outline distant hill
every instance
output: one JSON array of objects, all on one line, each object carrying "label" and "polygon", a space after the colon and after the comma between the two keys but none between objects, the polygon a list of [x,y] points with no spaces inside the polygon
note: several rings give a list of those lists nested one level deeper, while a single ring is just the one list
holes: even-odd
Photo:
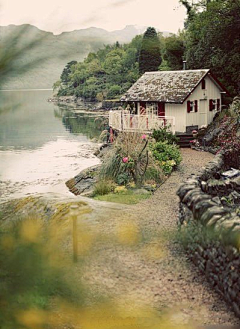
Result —
[{"label": "distant hill", "polygon": [[[10,69],[7,77],[4,77],[4,81],[0,81],[0,89],[26,89],[51,88],[54,82],[59,79],[61,73],[65,65],[72,60],[80,61],[84,59],[89,52],[94,52],[106,44],[112,44],[117,41],[121,43],[127,43],[131,41],[133,37],[144,32],[147,27],[139,27],[132,25],[126,26],[124,29],[110,32],[103,29],[93,27],[85,29],[77,30],[70,32],[64,32],[58,35],[54,35],[53,33],[40,30],[36,27],[31,25],[23,25],[19,26],[13,25],[7,26],[0,26],[0,41],[2,49],[10,49],[13,53],[13,49],[21,50],[19,55],[12,60]],[[169,35],[169,32],[164,32],[163,35]],[[26,68],[21,71],[22,68]]]}]

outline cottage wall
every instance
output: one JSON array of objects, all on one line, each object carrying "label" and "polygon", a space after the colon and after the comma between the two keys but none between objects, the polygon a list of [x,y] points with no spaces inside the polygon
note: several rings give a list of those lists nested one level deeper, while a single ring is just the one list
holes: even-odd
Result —
[{"label": "cottage wall", "polygon": [[175,117],[175,131],[178,132],[185,132],[186,128],[186,105],[184,104],[176,104],[166,103],[165,106],[165,115],[167,116],[171,116]]},{"label": "cottage wall", "polygon": [[[209,77],[206,77],[205,80],[206,86],[205,84],[205,89],[202,89],[202,84],[200,83],[199,85],[194,91],[187,99],[184,103],[186,116],[186,126],[195,126],[195,125],[199,126],[199,128],[203,125],[207,125],[211,123],[216,113],[216,110],[210,111],[209,108],[209,101],[210,99],[217,100],[215,99],[220,99],[220,107],[221,105],[221,94],[219,89],[218,88],[212,81]],[[187,113],[187,101],[194,101],[197,100],[198,102],[198,111],[196,112],[191,113]]]},{"label": "cottage wall", "polygon": [[206,79],[206,88],[208,95],[207,93],[208,99],[208,112],[207,110],[208,116],[208,123],[209,125],[212,121],[216,113],[216,110],[212,111],[209,111],[209,99],[220,99],[220,110],[221,108],[221,94],[219,89],[212,81],[208,76]]}]

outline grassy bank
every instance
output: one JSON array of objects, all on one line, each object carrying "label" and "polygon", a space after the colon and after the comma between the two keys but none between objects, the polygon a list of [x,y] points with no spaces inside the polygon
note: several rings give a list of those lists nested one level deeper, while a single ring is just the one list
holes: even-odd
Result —
[{"label": "grassy bank", "polygon": [[94,197],[95,200],[113,202],[118,203],[131,205],[132,204],[136,204],[141,201],[144,200],[148,199],[152,195],[149,191],[149,193],[140,193],[136,194],[134,191],[130,190],[126,190],[126,191],[120,194],[113,193],[109,193],[104,195],[99,195]]}]

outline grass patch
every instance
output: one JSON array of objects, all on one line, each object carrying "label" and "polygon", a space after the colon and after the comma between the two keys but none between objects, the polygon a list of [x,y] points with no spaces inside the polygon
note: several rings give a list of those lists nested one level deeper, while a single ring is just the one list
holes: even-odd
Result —
[{"label": "grass patch", "polygon": [[104,180],[106,179],[102,180],[101,180],[95,184],[94,188],[93,195],[94,196],[98,195],[101,196],[108,194],[113,191],[116,186],[117,185],[113,182],[109,180]]},{"label": "grass patch", "polygon": [[118,194],[111,193],[104,195],[99,195],[94,197],[95,200],[112,202],[131,205],[132,204],[136,204],[143,200],[148,199],[151,195],[151,193],[147,193],[147,194],[144,193],[140,194],[136,194],[132,191],[129,190],[125,192]]}]

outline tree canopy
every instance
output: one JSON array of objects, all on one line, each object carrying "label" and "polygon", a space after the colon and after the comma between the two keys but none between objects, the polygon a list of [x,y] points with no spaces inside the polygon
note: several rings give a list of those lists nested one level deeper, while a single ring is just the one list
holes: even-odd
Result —
[{"label": "tree canopy", "polygon": [[146,31],[143,36],[141,48],[139,58],[139,73],[142,74],[146,72],[153,71],[157,71],[160,65],[162,60],[161,57],[160,42],[156,31],[153,27],[148,27]]},{"label": "tree canopy", "polygon": [[166,37],[160,36],[162,55],[163,60],[161,64],[160,69],[161,71],[168,70],[181,70],[183,66],[183,59],[185,50],[184,37],[184,32],[182,32],[177,35],[173,34],[169,36]]},{"label": "tree canopy", "polygon": [[[240,68],[240,0],[209,0],[207,1],[198,1],[195,5],[191,6],[186,26],[185,42],[186,48],[185,54],[189,69],[210,68],[213,72],[228,89],[231,94],[235,95],[240,93],[240,78],[239,74]],[[189,4],[189,1],[180,1]]]},{"label": "tree canopy", "polygon": [[120,45],[118,42],[112,46],[108,45],[94,53],[90,53],[83,62],[71,62],[66,65],[61,76],[61,85],[58,92],[58,95],[74,95],[93,101],[97,100],[101,101],[105,98],[115,98],[125,92],[139,77],[138,68],[138,59],[142,40],[142,36],[136,36],[130,44]]}]

